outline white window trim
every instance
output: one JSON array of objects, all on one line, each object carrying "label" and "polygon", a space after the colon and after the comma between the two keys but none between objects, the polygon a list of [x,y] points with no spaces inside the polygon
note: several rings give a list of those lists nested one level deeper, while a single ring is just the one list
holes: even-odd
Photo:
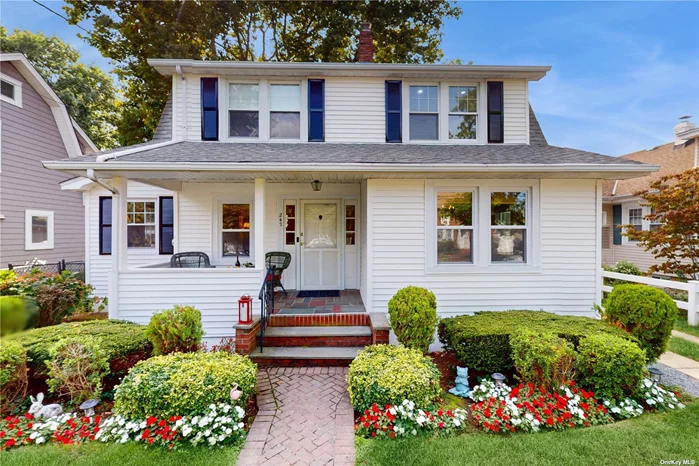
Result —
[{"label": "white window trim", "polygon": [[[222,235],[223,231],[222,226],[222,208],[223,204],[244,204],[249,205],[250,219],[250,256],[237,256],[242,264],[248,261],[254,263],[255,253],[255,234],[254,211],[254,200],[251,198],[238,198],[226,196],[227,197],[219,197],[215,199],[215,217],[212,223],[213,229],[213,245],[212,249],[213,255],[211,259],[212,264],[217,265],[234,265],[236,261],[236,256],[224,257],[222,249]],[[226,230],[230,232],[236,230]]]},{"label": "white window trim", "polygon": [[[428,180],[425,185],[425,216],[426,260],[425,267],[426,273],[500,273],[504,274],[533,273],[541,273],[540,262],[540,184],[538,180],[497,180]],[[437,264],[437,231],[436,224],[438,191],[474,192],[473,264]],[[527,220],[526,263],[491,263],[491,238],[490,193],[503,191],[526,191],[528,198],[526,216]]]},{"label": "white window trim", "polygon": [[[487,118],[486,81],[465,80],[461,81],[448,80],[440,81],[420,81],[402,80],[402,135],[404,144],[430,144],[469,145],[482,145],[487,143]],[[438,140],[410,140],[410,86],[438,86]],[[449,109],[449,87],[455,86],[476,86],[478,95],[477,102],[477,133],[475,139],[449,139],[448,133]]]},{"label": "white window trim", "polygon": [[[630,219],[630,210],[635,209],[642,209],[642,219],[641,221],[642,231],[648,230],[650,222],[644,218],[647,213],[647,207],[642,206],[639,202],[635,201],[622,204],[622,225],[626,225],[631,224]],[[639,241],[629,239],[624,233],[626,232],[626,229],[622,229],[622,245],[638,245]]]},{"label": "white window trim", "polygon": [[[449,142],[456,142],[460,143],[477,141],[481,132],[480,123],[480,115],[481,105],[480,100],[481,89],[478,82],[468,84],[464,83],[460,84],[450,83],[446,83],[446,89],[447,99],[445,111],[447,115],[446,122],[447,138]],[[449,107],[449,89],[452,87],[476,87],[476,112],[452,112]],[[449,118],[451,115],[460,116],[476,116],[476,137],[472,139],[449,138]]]},{"label": "white window trim", "polygon": [[[248,77],[229,77],[219,79],[219,140],[227,142],[245,142],[252,143],[256,142],[275,143],[293,143],[308,142],[308,92],[307,79],[260,79]],[[271,128],[270,123],[270,88],[271,84],[299,84],[301,89],[300,116],[300,139],[288,139],[270,138]],[[259,88],[258,103],[259,120],[258,137],[247,138],[243,137],[229,137],[229,84],[258,84]]]},{"label": "white window trim", "polygon": [[[464,266],[471,266],[478,263],[479,248],[478,247],[479,232],[477,226],[479,205],[478,188],[476,187],[454,189],[449,187],[441,187],[437,186],[434,190],[434,202],[435,214],[432,218],[434,233],[434,262],[431,262],[437,267],[446,267],[450,268]],[[436,224],[437,212],[437,200],[439,192],[470,192],[472,195],[472,226],[440,226]],[[461,229],[470,230],[472,235],[471,244],[472,244],[471,257],[472,261],[469,263],[439,263],[437,255],[437,233],[439,229],[446,230],[459,230]]]},{"label": "white window trim", "polygon": [[[128,223],[125,217],[127,234],[127,249],[134,250],[143,250],[141,251],[153,250],[158,251],[159,239],[159,204],[158,199],[127,199],[127,209],[126,213],[128,214],[128,203],[149,202],[154,203],[155,224],[147,223],[140,224],[132,223]],[[128,226],[149,226],[153,225],[155,230],[154,241],[154,246],[143,246],[139,247],[135,246],[128,246]]]},{"label": "white window trim", "polygon": [[11,104],[21,108],[23,107],[22,96],[22,82],[11,77],[5,74],[0,72],[0,79],[6,81],[14,86],[15,86],[15,94],[14,99],[8,97],[0,94],[0,100]]},{"label": "white window trim", "polygon": [[[47,250],[54,249],[54,211],[25,210],[25,250]],[[39,243],[32,243],[32,217],[48,217],[47,228],[47,241]]]}]

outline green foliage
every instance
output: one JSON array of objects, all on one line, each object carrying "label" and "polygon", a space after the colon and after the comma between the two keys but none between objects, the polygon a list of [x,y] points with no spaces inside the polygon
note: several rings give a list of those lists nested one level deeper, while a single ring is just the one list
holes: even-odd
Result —
[{"label": "green foliage", "polygon": [[381,406],[388,404],[398,405],[407,399],[413,401],[417,406],[426,407],[431,405],[442,392],[439,384],[440,378],[440,372],[429,357],[424,356],[419,350],[389,345],[371,345],[358,352],[357,356],[350,365],[348,375],[348,389],[353,407],[358,411],[363,411],[375,403]]},{"label": "green foliage", "polygon": [[21,401],[26,394],[26,389],[28,384],[27,373],[27,356],[26,351],[18,342],[2,339],[0,342],[0,415],[5,413],[11,409],[16,403]]},{"label": "green foliage", "polygon": [[172,85],[145,62],[151,57],[190,59],[258,61],[321,62],[355,62],[359,26],[362,21],[371,21],[375,45],[375,62],[401,63],[438,62],[443,56],[441,45],[443,20],[460,17],[461,9],[454,3],[442,0],[429,2],[371,2],[367,0],[350,2],[171,2],[108,2],[68,0],[65,9],[71,23],[91,22],[91,31],[85,39],[116,65],[115,72],[124,85],[126,99],[117,126],[122,145],[142,142],[151,137]]},{"label": "green foliage", "polygon": [[541,311],[512,310],[507,311],[479,312],[472,316],[465,315],[441,320],[439,327],[439,338],[446,349],[453,350],[462,364],[475,370],[488,372],[505,371],[514,367],[510,342],[510,337],[518,328],[525,328],[535,331],[551,333],[565,339],[576,347],[582,337],[598,333],[609,333],[634,341],[632,336],[621,330],[599,320],[583,317],[559,315]]},{"label": "green foliage", "polygon": [[637,265],[629,261],[622,260],[616,263],[614,267],[614,272],[631,275],[639,276],[644,275],[640,269]]},{"label": "green foliage", "polygon": [[82,128],[99,149],[108,149],[116,146],[116,135],[114,125],[116,121],[118,104],[116,89],[111,78],[97,66],[80,63],[80,55],[77,50],[56,36],[48,37],[40,32],[36,33],[26,30],[14,30],[9,36],[6,28],[0,26],[0,49],[4,52],[19,52],[23,53],[66,106],[69,114]]},{"label": "green foliage", "polygon": [[101,341],[93,337],[85,336],[71,337],[59,341],[49,348],[49,359],[45,361],[48,368],[48,386],[53,393],[59,396],[67,396],[76,405],[90,399],[100,399],[102,385],[101,380],[109,371],[109,362],[105,352],[101,346]]},{"label": "green foliage", "polygon": [[418,349],[426,353],[434,338],[434,334],[438,323],[436,298],[433,293],[423,288],[412,286],[408,286],[398,291],[391,299],[388,304],[388,310],[390,318],[390,323],[399,341],[406,347]]},{"label": "green foliage", "polygon": [[19,332],[26,329],[30,318],[30,310],[28,309],[33,303],[24,298],[13,296],[0,296],[0,336],[4,336]]},{"label": "green foliage", "polygon": [[31,299],[38,307],[38,315],[36,326],[40,327],[58,324],[64,319],[76,313],[91,310],[93,301],[92,295],[93,287],[85,283],[69,271],[64,271],[59,274],[50,274],[34,270],[24,275],[9,277],[0,282],[0,296],[17,296]]},{"label": "green foliage", "polygon": [[30,367],[41,373],[45,368],[44,361],[50,360],[49,348],[59,341],[70,337],[87,338],[97,338],[108,359],[113,363],[125,360],[139,353],[151,354],[152,346],[144,334],[145,327],[129,322],[114,320],[95,320],[83,322],[67,323],[53,326],[35,329],[12,335],[8,338],[17,341],[26,348],[30,359]]},{"label": "green foliage", "polygon": [[674,322],[678,315],[678,308],[674,301],[663,291],[646,285],[638,284],[625,284],[615,286],[604,302],[604,319],[608,322],[625,330],[637,338],[641,347],[645,352],[650,362],[656,360],[667,348]]},{"label": "green foliage", "polygon": [[243,393],[237,403],[244,407],[253,394],[257,380],[257,366],[246,356],[221,352],[175,353],[163,356],[157,356],[140,362],[133,367],[117,389],[115,396],[114,412],[129,418],[142,419],[148,416],[165,417],[176,415],[188,415],[204,412],[211,403],[227,402],[231,404],[230,391],[236,384]]},{"label": "green foliage", "polygon": [[201,322],[201,312],[190,306],[177,306],[172,309],[160,311],[153,315],[144,333],[153,345],[155,354],[160,355],[176,352],[189,352],[198,350],[203,336],[203,330]]},{"label": "green foliage", "polygon": [[572,344],[554,334],[530,330],[526,328],[516,330],[510,337],[513,361],[523,383],[531,382],[539,386],[544,386],[547,392],[556,392],[565,382],[573,380],[573,368],[575,360],[575,351]]},{"label": "green foliage", "polygon": [[579,384],[584,387],[593,391],[598,399],[621,399],[627,396],[633,396],[637,393],[642,381],[646,364],[646,357],[642,349],[635,343],[613,335],[605,334],[596,334],[582,339],[577,349],[578,355],[575,367]]}]

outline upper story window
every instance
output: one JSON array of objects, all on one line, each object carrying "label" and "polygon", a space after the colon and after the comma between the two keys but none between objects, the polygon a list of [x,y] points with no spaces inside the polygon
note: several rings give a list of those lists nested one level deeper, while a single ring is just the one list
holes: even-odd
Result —
[{"label": "upper story window", "polygon": [[51,211],[25,210],[25,250],[31,250],[54,249],[54,213]]},{"label": "upper story window", "polygon": [[439,90],[438,86],[419,86],[410,86],[410,114],[409,118],[410,136],[410,140],[439,140],[439,111],[438,98]]},{"label": "upper story window", "polygon": [[22,107],[22,83],[15,79],[1,73],[0,74],[0,100],[7,102],[18,107]]},{"label": "upper story window", "polygon": [[255,138],[259,137],[259,84],[237,83],[230,83],[228,88],[229,112],[229,137],[246,138]]},{"label": "upper story window", "polygon": [[299,84],[270,84],[270,139],[299,139],[300,135],[301,89]]},{"label": "upper story window", "polygon": [[449,139],[476,139],[476,135],[478,114],[478,97],[477,86],[449,86],[449,124],[448,131]]}]

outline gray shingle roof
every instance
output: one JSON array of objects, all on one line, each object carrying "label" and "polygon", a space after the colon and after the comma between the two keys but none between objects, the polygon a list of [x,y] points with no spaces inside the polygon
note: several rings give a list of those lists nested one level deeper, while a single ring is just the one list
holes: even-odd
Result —
[{"label": "gray shingle roof", "polygon": [[173,108],[172,99],[172,94],[170,94],[163,109],[158,125],[152,137],[152,141],[166,141],[172,139],[172,112]]},{"label": "gray shingle roof", "polygon": [[509,145],[438,145],[416,144],[358,144],[318,143],[227,143],[186,141],[109,159],[106,163],[249,163],[272,164],[276,163],[319,164],[452,164],[456,165],[507,164],[616,164],[632,165],[636,162],[573,149],[553,146]]},{"label": "gray shingle roof", "polygon": [[530,145],[535,146],[547,146],[548,144],[541,127],[535,114],[530,103],[529,108],[529,117],[530,141]]}]

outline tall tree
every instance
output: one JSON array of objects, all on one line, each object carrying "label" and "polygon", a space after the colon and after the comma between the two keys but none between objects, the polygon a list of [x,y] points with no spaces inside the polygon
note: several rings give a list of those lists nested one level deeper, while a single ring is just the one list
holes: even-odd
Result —
[{"label": "tall tree", "polygon": [[139,143],[152,136],[171,85],[146,63],[147,58],[171,58],[279,61],[350,62],[356,59],[359,26],[362,21],[371,21],[376,47],[375,60],[379,62],[432,63],[443,58],[441,47],[443,20],[460,17],[461,9],[453,3],[445,0],[427,2],[419,1],[280,1],[258,2],[190,0],[169,0],[152,2],[77,0],[67,0],[66,12],[73,24],[89,18],[93,21],[92,33],[84,37],[104,55],[116,63],[116,72],[125,87],[126,103],[118,125],[121,144]]},{"label": "tall tree", "polygon": [[648,191],[637,193],[643,199],[643,203],[651,208],[651,213],[644,217],[658,226],[654,229],[639,231],[631,225],[624,225],[628,238],[639,242],[647,251],[651,251],[655,257],[664,261],[652,266],[649,272],[661,272],[699,281],[699,168],[694,168],[680,174],[668,175],[652,183]]},{"label": "tall tree", "polygon": [[0,50],[7,52],[22,52],[64,103],[70,116],[78,123],[97,146],[103,149],[113,148],[116,144],[116,127],[118,107],[117,92],[110,76],[96,66],[80,63],[80,55],[77,50],[55,36],[48,37],[42,33],[36,33],[26,30],[15,30],[10,35],[5,27],[0,26]]}]

